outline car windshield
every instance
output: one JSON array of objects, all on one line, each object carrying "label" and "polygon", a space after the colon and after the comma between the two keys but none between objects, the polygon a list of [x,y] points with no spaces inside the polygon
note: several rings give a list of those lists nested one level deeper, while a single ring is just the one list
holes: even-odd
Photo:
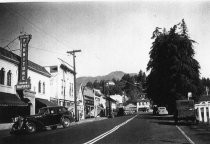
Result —
[{"label": "car windshield", "polygon": [[45,114],[48,112],[48,109],[39,109],[39,110],[38,114],[42,114],[40,115]]}]

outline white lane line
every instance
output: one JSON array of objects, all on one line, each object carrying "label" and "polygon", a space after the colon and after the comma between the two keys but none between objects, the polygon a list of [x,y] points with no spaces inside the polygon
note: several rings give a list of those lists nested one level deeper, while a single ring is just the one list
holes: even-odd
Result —
[{"label": "white lane line", "polygon": [[195,144],[185,133],[180,127],[176,125],[177,129],[181,132],[188,141],[190,144]]},{"label": "white lane line", "polygon": [[112,133],[118,129],[122,126],[126,124],[137,116],[137,115],[133,117],[120,124],[116,126],[112,129],[104,133],[89,141],[83,144],[92,144],[98,141],[103,138]]}]

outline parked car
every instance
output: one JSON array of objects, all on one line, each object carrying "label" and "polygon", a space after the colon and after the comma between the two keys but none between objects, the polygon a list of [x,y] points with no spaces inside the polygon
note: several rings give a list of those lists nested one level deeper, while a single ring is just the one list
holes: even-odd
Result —
[{"label": "parked car", "polygon": [[159,115],[167,115],[168,113],[167,109],[165,108],[167,107],[158,107],[157,110],[156,114],[157,113]]},{"label": "parked car", "polygon": [[70,111],[67,110],[67,108],[61,106],[57,106],[55,107],[46,107],[39,109],[39,111],[37,115],[31,115],[23,117],[19,116],[19,117],[14,118],[14,123],[12,126],[10,133],[12,134],[16,134],[22,132],[32,133],[43,129],[47,127],[51,127],[51,129],[56,129],[58,125],[62,125],[65,128],[69,127],[71,122],[75,121]]},{"label": "parked car", "polygon": [[196,111],[194,107],[194,101],[192,100],[176,100],[176,108],[174,116],[175,123],[179,123],[177,122],[181,120],[185,120],[187,121],[189,120],[195,123],[199,122],[196,119]]}]

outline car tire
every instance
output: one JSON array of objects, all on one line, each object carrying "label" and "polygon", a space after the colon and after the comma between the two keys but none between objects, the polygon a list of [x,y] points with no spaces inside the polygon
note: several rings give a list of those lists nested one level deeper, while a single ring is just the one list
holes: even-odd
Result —
[{"label": "car tire", "polygon": [[70,122],[71,124],[70,119],[66,118],[62,118],[61,122],[63,127],[66,128],[70,127]]},{"label": "car tire", "polygon": [[27,133],[32,133],[36,132],[36,125],[32,122],[28,122],[26,125],[26,129]]},{"label": "car tire", "polygon": [[57,126],[51,126],[50,128],[53,130],[57,129]]}]

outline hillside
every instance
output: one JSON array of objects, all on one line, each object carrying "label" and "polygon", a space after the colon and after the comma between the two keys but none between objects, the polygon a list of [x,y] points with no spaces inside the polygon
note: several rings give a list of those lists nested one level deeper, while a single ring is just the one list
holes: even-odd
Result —
[{"label": "hillside", "polygon": [[[121,71],[114,71],[116,72],[112,72],[107,75],[103,76],[89,77],[78,77],[76,81],[77,81],[77,86],[79,86],[82,82],[84,86],[87,82],[91,81],[89,82],[94,82],[95,80],[99,81],[104,80],[112,80],[113,78],[117,80],[121,79],[126,73],[125,73]],[[135,73],[130,74],[133,75],[135,75]]]}]

